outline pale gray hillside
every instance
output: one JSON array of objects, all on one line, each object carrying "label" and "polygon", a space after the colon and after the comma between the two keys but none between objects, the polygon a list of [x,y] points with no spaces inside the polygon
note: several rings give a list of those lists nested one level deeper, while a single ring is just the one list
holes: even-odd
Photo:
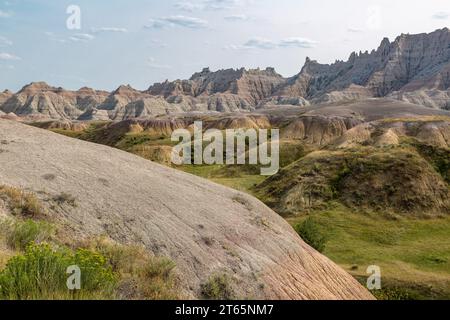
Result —
[{"label": "pale gray hillside", "polygon": [[[256,199],[196,177],[161,166],[133,155],[111,148],[72,139],[12,121],[0,119],[0,184],[23,188],[37,193],[49,206],[54,205],[51,218],[75,239],[106,235],[118,242],[141,244],[155,254],[171,257],[176,263],[185,295],[190,298],[200,298],[200,287],[212,274],[227,273],[233,278],[232,284],[237,296],[242,298],[305,299],[372,299],[371,295],[357,281],[335,264],[305,244],[282,218]],[[56,205],[51,199],[63,192],[75,198],[75,206],[68,204]]]}]

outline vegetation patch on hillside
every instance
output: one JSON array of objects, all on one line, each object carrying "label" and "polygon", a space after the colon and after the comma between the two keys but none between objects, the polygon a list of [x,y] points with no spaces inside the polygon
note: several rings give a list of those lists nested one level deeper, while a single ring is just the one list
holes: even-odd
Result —
[{"label": "vegetation patch on hillside", "polygon": [[[71,299],[142,299],[159,300],[176,299],[180,297],[174,262],[164,257],[153,257],[145,248],[120,245],[105,239],[94,239],[76,243],[72,239],[68,247],[66,238],[61,238],[60,228],[48,221],[44,215],[48,210],[34,193],[11,187],[0,186],[0,208],[6,209],[7,217],[3,217],[0,222],[0,299],[24,300]],[[77,266],[81,271],[81,289],[68,290],[67,281],[70,275],[66,272],[70,266]],[[76,205],[72,197],[62,193],[51,200],[63,204]]]},{"label": "vegetation patch on hillside", "polygon": [[436,215],[450,213],[450,195],[448,184],[432,165],[419,155],[413,148],[402,146],[390,146],[381,148],[365,147],[355,148],[337,151],[321,151],[312,153],[289,166],[284,168],[276,175],[271,177],[255,188],[256,193],[262,200],[282,214],[297,214],[310,210],[321,209],[327,202],[337,200],[351,208],[356,208],[420,216],[427,214]]},{"label": "vegetation patch on hillside", "polygon": [[323,253],[334,261],[342,266],[364,284],[369,275],[365,271],[370,264],[380,266],[382,274],[382,292],[376,292],[376,296],[382,298],[394,298],[394,291],[401,297],[412,299],[441,298],[450,299],[450,232],[450,217],[427,219],[415,219],[399,216],[395,219],[388,219],[376,212],[369,212],[363,213],[357,210],[351,210],[339,203],[332,202],[325,208],[311,212],[300,216],[287,218],[289,222],[294,226],[313,218],[319,232],[327,235],[327,242]]}]

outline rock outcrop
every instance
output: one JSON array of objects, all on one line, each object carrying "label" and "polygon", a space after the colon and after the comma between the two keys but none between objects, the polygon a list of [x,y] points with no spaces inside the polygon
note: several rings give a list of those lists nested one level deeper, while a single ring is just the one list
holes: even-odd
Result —
[{"label": "rock outcrop", "polygon": [[339,148],[346,148],[361,145],[373,145],[378,146],[397,145],[401,142],[401,138],[413,138],[422,143],[441,148],[450,148],[450,117],[424,117],[420,120],[408,119],[395,119],[384,121],[377,121],[361,124],[347,131],[332,144]]},{"label": "rock outcrop", "polygon": [[11,96],[1,105],[0,109],[6,113],[12,112],[20,116],[35,116],[37,115],[51,119],[76,119],[84,110],[96,106],[106,98],[107,92],[96,91],[88,88],[83,88],[78,91],[68,91],[61,88],[52,87],[42,81],[36,83],[32,83],[24,87],[17,93]]},{"label": "rock outcrop", "polygon": [[419,90],[406,92],[407,91],[394,92],[388,96],[392,98],[403,101],[436,109],[441,109],[450,110],[450,89],[445,90],[431,89],[427,89],[423,90]]},{"label": "rock outcrop", "polygon": [[281,75],[277,74],[273,68],[268,68],[265,70],[247,70],[242,68],[238,70],[230,69],[212,72],[206,67],[202,72],[196,73],[188,80],[179,80],[172,82],[159,83],[150,87],[147,92],[153,95],[162,96],[170,101],[185,96],[198,98],[200,102],[206,105],[208,110],[226,112],[240,110],[253,110],[265,99],[271,96],[279,87],[285,83],[285,79]]},{"label": "rock outcrop", "polygon": [[13,92],[12,92],[9,90],[4,90],[4,91],[0,93],[0,106],[4,104],[7,100],[13,96]]},{"label": "rock outcrop", "polygon": [[328,100],[331,93],[336,92],[345,98],[376,97],[382,97],[399,90],[408,92],[420,89],[430,89],[447,90],[450,86],[450,31],[447,27],[428,34],[409,35],[403,34],[391,42],[385,37],[378,49],[371,52],[352,53],[347,61],[338,61],[332,65],[322,64],[307,58],[305,65],[298,75],[288,80],[288,84],[282,88],[277,94],[283,96],[296,96],[308,99]]},{"label": "rock outcrop", "polygon": [[359,120],[347,117],[303,116],[296,120],[295,120],[282,129],[281,134],[281,139],[301,140],[308,144],[322,146],[327,144],[341,136],[350,129],[361,123]]}]

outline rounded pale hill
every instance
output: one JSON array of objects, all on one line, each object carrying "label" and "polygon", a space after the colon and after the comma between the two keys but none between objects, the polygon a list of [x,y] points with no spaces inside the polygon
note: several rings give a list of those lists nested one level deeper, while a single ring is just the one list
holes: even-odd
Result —
[{"label": "rounded pale hill", "polygon": [[228,273],[237,298],[299,299],[372,299],[371,295],[355,280],[338,266],[305,244],[284,220],[259,201],[249,196],[191,175],[167,168],[133,155],[111,148],[68,138],[44,130],[5,120],[0,120],[0,183],[33,191],[46,201],[64,192],[75,199],[76,206],[62,205],[55,209],[52,218],[56,223],[69,229],[74,239],[105,235],[118,242],[141,244],[154,254],[168,256],[176,262],[184,294],[187,298],[201,298],[201,285],[216,273]]}]

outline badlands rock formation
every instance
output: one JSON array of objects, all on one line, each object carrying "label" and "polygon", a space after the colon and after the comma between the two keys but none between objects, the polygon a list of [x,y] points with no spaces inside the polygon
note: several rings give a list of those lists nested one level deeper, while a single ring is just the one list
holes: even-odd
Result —
[{"label": "badlands rock formation", "polygon": [[[426,88],[436,90],[447,90],[450,86],[450,30],[446,28],[427,34],[409,35],[403,34],[391,42],[385,37],[378,49],[371,52],[352,53],[347,61],[338,61],[332,65],[321,64],[308,58],[301,72],[293,78],[288,80],[288,85],[284,86],[278,94],[290,96],[299,96],[309,99],[318,99],[322,101],[326,100],[326,96],[334,92],[340,92],[349,99],[365,95],[379,97],[385,96],[396,91],[404,91],[409,92]],[[335,94],[330,97],[331,102],[335,99]]]},{"label": "badlands rock formation", "polygon": [[53,197],[63,192],[75,198],[76,206],[60,205],[53,209],[50,218],[72,235],[73,239],[105,235],[118,242],[141,244],[155,254],[168,256],[176,262],[183,289],[183,294],[190,298],[200,298],[200,285],[215,273],[228,273],[232,278],[232,285],[238,297],[285,299],[372,299],[371,295],[353,278],[329,260],[305,244],[282,218],[254,198],[196,177],[164,167],[122,151],[73,139],[15,122],[0,119],[0,137],[2,141],[0,156],[0,183],[33,191],[50,204]]},{"label": "badlands rock formation", "polygon": [[0,108],[4,113],[13,113],[22,116],[26,116],[39,115],[46,118],[55,119],[75,119],[82,114],[84,110],[94,107],[103,101],[108,93],[87,88],[83,88],[78,91],[68,91],[61,88],[52,87],[42,81],[37,83],[32,83],[24,87],[17,93],[6,99]]},{"label": "badlands rock formation", "polygon": [[334,141],[334,145],[339,148],[346,148],[361,145],[373,145],[378,146],[397,145],[401,142],[401,138],[409,137],[414,138],[418,141],[425,144],[445,149],[450,147],[450,117],[440,119],[432,117],[426,117],[419,121],[413,119],[407,120],[375,121],[361,124],[347,131],[338,139]]},{"label": "badlands rock formation", "polygon": [[444,28],[428,34],[419,34],[415,35],[403,34],[391,42],[385,37],[378,48],[369,52],[352,53],[347,61],[337,61],[331,65],[319,63],[308,58],[300,73],[292,78],[284,78],[271,67],[264,70],[229,69],[212,72],[207,68],[195,74],[188,80],[179,80],[154,84],[144,91],[139,91],[129,86],[121,86],[111,93],[84,88],[77,91],[68,91],[61,88],[55,88],[43,83],[31,83],[16,94],[6,91],[0,94],[0,110],[6,113],[13,112],[20,116],[37,115],[55,119],[106,120],[121,120],[192,111],[211,112],[246,112],[266,107],[282,105],[304,106],[365,99],[372,97],[388,97],[432,108],[445,109],[450,108],[450,29]]},{"label": "badlands rock formation", "polygon": [[9,90],[4,90],[4,91],[0,93],[0,106],[6,102],[7,100],[13,96],[13,93]]},{"label": "badlands rock formation", "polygon": [[176,99],[183,96],[196,97],[201,101],[207,105],[207,110],[212,110],[228,112],[242,109],[247,110],[252,110],[262,101],[266,98],[271,96],[279,87],[285,83],[285,79],[281,75],[277,74],[273,68],[268,68],[265,70],[248,70],[242,69],[236,70],[230,69],[217,72],[212,72],[206,67],[202,72],[194,74],[189,80],[180,80],[173,82],[167,82],[151,86],[148,91],[150,94],[172,99]]}]

